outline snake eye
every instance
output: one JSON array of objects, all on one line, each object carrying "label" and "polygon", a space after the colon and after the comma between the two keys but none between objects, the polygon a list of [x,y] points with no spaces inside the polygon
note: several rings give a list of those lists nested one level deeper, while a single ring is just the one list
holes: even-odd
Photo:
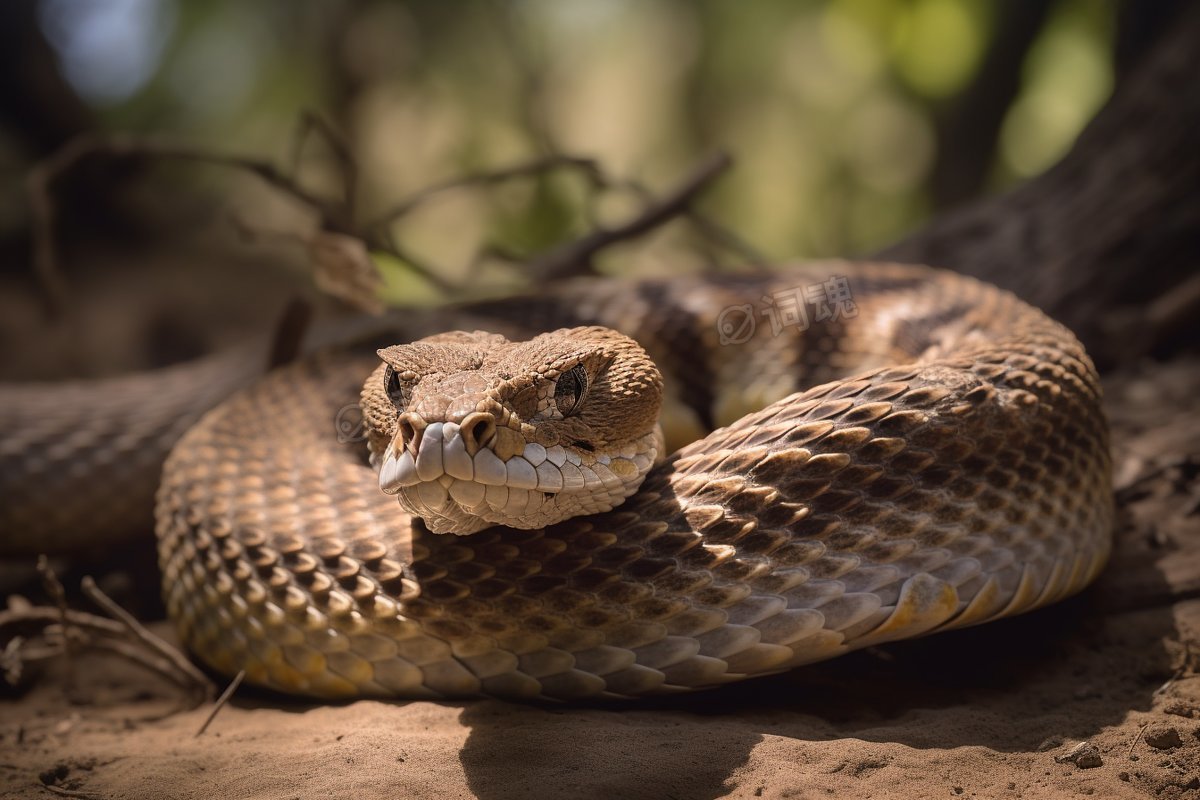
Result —
[{"label": "snake eye", "polygon": [[587,374],[582,363],[561,375],[557,380],[554,393],[554,400],[557,408],[563,417],[569,416],[578,408],[587,388]]},{"label": "snake eye", "polygon": [[384,380],[386,392],[393,405],[398,409],[403,408],[405,402],[403,386],[398,375],[393,368],[389,366],[385,372],[385,380]]}]

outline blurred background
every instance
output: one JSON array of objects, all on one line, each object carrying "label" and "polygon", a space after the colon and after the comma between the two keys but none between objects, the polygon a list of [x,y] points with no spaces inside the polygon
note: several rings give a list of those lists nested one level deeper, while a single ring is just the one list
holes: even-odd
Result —
[{"label": "blurred background", "polygon": [[[97,153],[76,160],[48,183],[61,267],[78,295],[99,296],[134,260],[151,260],[155,276],[180,259],[239,264],[238,279],[252,286],[262,263],[303,271],[313,232],[326,227],[356,234],[395,204],[440,181],[556,155],[595,159],[599,173],[568,167],[498,184],[437,193],[386,226],[390,254],[375,252],[388,302],[435,302],[449,294],[511,291],[527,280],[518,264],[591,229],[636,215],[649,193],[668,193],[717,150],[731,153],[735,165],[713,181],[699,203],[710,230],[682,218],[598,255],[596,269],[615,273],[661,274],[768,259],[870,253],[910,231],[931,215],[1037,175],[1061,157],[1107,98],[1174,5],[1094,0],[758,0],[753,4],[703,0],[480,1],[293,0],[10,0],[0,9],[0,281],[44,293],[31,268],[29,172],[77,137],[134,134],[211,156],[237,155],[272,165],[327,205],[323,212],[241,170],[210,162]],[[205,315],[260,315],[257,301],[238,312],[221,280]],[[152,277],[135,281],[157,295],[201,292],[193,279],[160,284]],[[173,309],[160,315],[156,335],[189,350]],[[317,116],[334,135],[310,128],[297,155],[297,132],[306,113]]]}]

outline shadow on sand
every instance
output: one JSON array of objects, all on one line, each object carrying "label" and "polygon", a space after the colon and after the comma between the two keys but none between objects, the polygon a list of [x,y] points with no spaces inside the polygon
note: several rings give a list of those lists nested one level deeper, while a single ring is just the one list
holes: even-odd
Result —
[{"label": "shadow on sand", "polygon": [[[1095,587],[1067,602],[1017,618],[857,653],[785,674],[691,695],[633,703],[539,707],[532,713],[514,714],[512,704],[492,700],[464,705],[460,721],[471,730],[460,759],[473,793],[488,800],[534,796],[621,797],[717,797],[729,792],[728,780],[747,764],[752,749],[769,735],[813,743],[846,738],[900,744],[919,749],[980,745],[999,752],[1032,752],[1069,738],[1084,739],[1122,720],[1130,711],[1149,709],[1155,689],[1171,674],[1163,640],[1177,634],[1169,605],[1133,611],[1112,610],[1115,564]],[[603,769],[595,770],[594,748],[616,754]],[[523,765],[522,780],[512,781],[512,764]]]}]

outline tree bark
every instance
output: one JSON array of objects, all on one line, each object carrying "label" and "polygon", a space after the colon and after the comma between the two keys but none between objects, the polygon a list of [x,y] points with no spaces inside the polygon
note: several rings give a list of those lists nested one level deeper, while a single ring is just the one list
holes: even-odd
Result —
[{"label": "tree bark", "polygon": [[1000,4],[997,8],[998,18],[993,40],[973,81],[966,91],[937,114],[938,149],[929,187],[936,210],[952,208],[979,195],[992,165],[1004,118],[1021,87],[1022,68],[1027,54],[1043,27],[1052,5],[1048,0],[1028,0],[1024,2]]}]

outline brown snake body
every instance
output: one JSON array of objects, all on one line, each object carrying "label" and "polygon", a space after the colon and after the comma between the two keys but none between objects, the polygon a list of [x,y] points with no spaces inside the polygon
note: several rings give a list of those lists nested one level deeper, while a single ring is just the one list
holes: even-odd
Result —
[{"label": "brown snake body", "polygon": [[[629,499],[612,510],[529,530],[495,527],[461,536],[432,533],[385,493],[360,441],[339,442],[334,421],[353,414],[363,382],[380,363],[372,347],[330,349],[272,373],[210,412],[176,444],[164,470],[156,514],[167,605],[189,649],[225,675],[244,669],[252,683],[315,697],[381,696],[442,697],[488,694],[518,697],[634,696],[699,688],[781,671],[861,647],[973,624],[1034,609],[1078,591],[1097,575],[1109,553],[1113,514],[1107,434],[1095,369],[1070,331],[1008,294],[970,279],[921,267],[822,262],[771,277],[701,277],[634,283],[584,280],[533,298],[478,304],[439,319],[443,329],[496,330],[514,340],[557,328],[603,324],[638,340],[663,373],[667,456]],[[850,297],[817,291],[843,276]]]}]

